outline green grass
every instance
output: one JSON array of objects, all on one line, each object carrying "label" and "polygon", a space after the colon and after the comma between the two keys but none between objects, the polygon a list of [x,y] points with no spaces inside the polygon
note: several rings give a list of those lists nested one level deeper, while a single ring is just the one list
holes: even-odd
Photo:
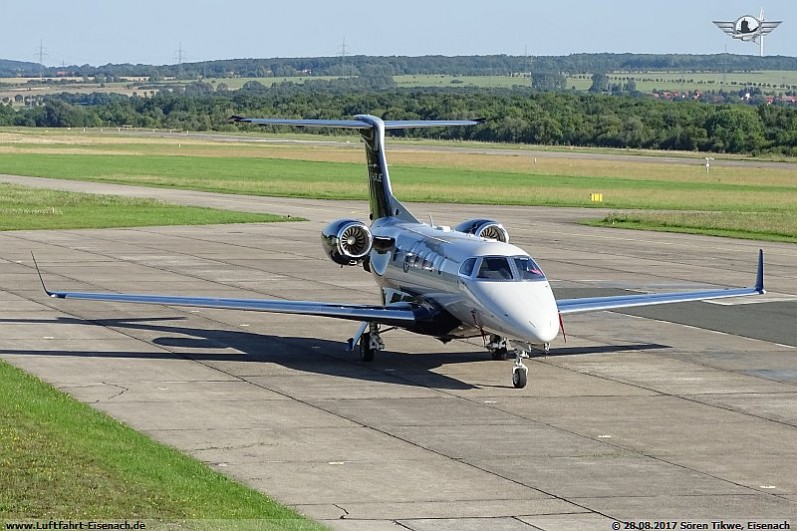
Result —
[{"label": "green grass", "polygon": [[[598,207],[621,210],[688,211],[689,220],[663,224],[614,219],[605,225],[618,226],[685,231],[786,241],[797,231],[797,184],[794,164],[716,166],[707,174],[702,158],[683,153],[693,164],[627,160],[548,157],[543,153],[528,158],[497,150],[489,155],[411,149],[412,143],[401,142],[405,149],[395,149],[390,156],[394,192],[404,201],[587,207]],[[200,138],[156,139],[98,132],[35,131],[8,129],[1,131],[8,144],[0,153],[0,168],[3,173],[255,195],[311,198],[368,200],[362,150],[358,144],[310,145],[217,142]],[[601,191],[605,201],[592,204],[589,194]],[[760,228],[750,222],[750,217],[772,222]],[[27,217],[54,218],[40,206],[37,215]],[[712,212],[714,217],[695,217],[694,212]]]},{"label": "green grass", "polygon": [[[572,175],[533,173],[519,170],[489,171],[479,169],[393,165],[391,169],[396,194],[405,201],[564,206],[596,206],[619,209],[739,210],[775,210],[795,206],[797,182],[780,177],[772,182],[738,178],[722,182],[720,177],[700,178],[700,167],[680,169],[695,174],[694,178],[671,178],[664,174],[660,177]],[[366,181],[361,163],[329,162],[249,157],[153,156],[74,154],[65,155],[20,153],[16,154],[0,154],[0,164],[7,173],[25,175],[242,194],[330,199],[367,199]],[[590,201],[590,192],[604,192],[604,204],[594,205]]]},{"label": "green grass", "polygon": [[614,212],[599,220],[591,220],[582,222],[587,225],[607,227],[709,235],[736,238],[797,243],[797,210],[772,212],[620,212]]},{"label": "green grass", "polygon": [[[797,71],[764,71],[717,73],[693,72],[616,72],[608,74],[611,83],[625,83],[628,78],[634,78],[639,91],[650,94],[653,90],[686,91],[703,91],[716,90],[735,91],[747,86],[759,86],[765,94],[774,94],[797,87]],[[94,92],[117,93],[129,96],[135,93],[141,94],[151,91],[157,91],[159,87],[182,86],[192,81],[170,79],[151,84],[145,79],[133,79],[117,82],[100,84],[92,82],[88,83],[49,84],[29,86],[26,79],[10,78],[0,78],[0,96],[13,99],[18,93],[24,96],[53,94],[63,92],[89,93]],[[453,87],[507,88],[517,86],[529,86],[527,77],[512,77],[503,75],[481,76],[424,75],[398,75],[393,78],[400,88]],[[302,84],[311,80],[336,80],[338,76],[297,76],[292,77],[238,78],[206,78],[202,81],[217,86],[224,83],[229,90],[239,90],[247,81],[256,81],[268,87],[283,82]],[[579,74],[567,78],[567,88],[585,92],[591,85],[591,75]]]},{"label": "green grass", "polygon": [[239,484],[173,449],[158,443],[4,362],[0,362],[0,517],[4,520],[33,518],[40,519],[135,518],[165,521],[189,519],[259,520],[266,527],[269,520],[294,529],[321,529],[319,525],[276,503],[254,490]]},{"label": "green grass", "polygon": [[627,78],[634,78],[637,84],[637,89],[643,92],[650,92],[654,89],[664,90],[697,91],[720,90],[739,90],[748,86],[759,86],[765,93],[769,93],[793,89],[797,84],[797,72],[789,71],[755,71],[751,72],[711,73],[694,72],[654,72],[632,73],[615,73],[608,76],[612,83],[625,82]]},{"label": "green grass", "polygon": [[[222,83],[227,85],[228,90],[239,90],[246,82],[253,81],[259,82],[265,86],[270,87],[273,85],[285,82],[290,82],[296,84],[302,84],[307,81],[316,80],[328,80],[339,79],[339,76],[298,76],[294,77],[274,77],[252,78],[205,78],[201,81],[217,86]],[[167,84],[188,84],[192,81],[176,80],[163,83]]]},{"label": "green grass", "polygon": [[528,77],[490,76],[464,76],[442,75],[422,75],[399,75],[394,77],[397,86],[404,88],[441,87],[479,87],[486,88],[501,87],[506,88],[516,86],[530,86]]},{"label": "green grass", "polygon": [[26,187],[0,183],[0,230],[66,229],[147,226],[238,223],[284,221],[285,217],[266,214],[245,213],[174,205],[152,200],[66,192]]},{"label": "green grass", "polygon": [[[631,73],[619,72],[609,73],[610,83],[624,83],[630,78],[634,79],[640,92],[649,93],[655,90],[684,91],[737,90],[749,86],[759,86],[767,94],[791,90],[797,87],[797,72],[789,71],[767,71],[716,73],[692,72],[663,72],[652,71]],[[529,86],[528,78],[523,77],[493,76],[413,75],[393,76],[399,87],[417,88],[426,87],[498,87]],[[582,91],[588,90],[592,83],[590,74],[581,74],[568,77],[567,88]]]}]

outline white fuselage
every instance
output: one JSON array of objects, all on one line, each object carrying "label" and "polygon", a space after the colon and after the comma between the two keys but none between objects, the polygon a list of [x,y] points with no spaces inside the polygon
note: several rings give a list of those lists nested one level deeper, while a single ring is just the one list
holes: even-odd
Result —
[{"label": "white fuselage", "polygon": [[[486,239],[440,227],[382,217],[371,228],[375,237],[391,238],[396,243],[387,251],[371,250],[370,268],[378,285],[382,288],[385,305],[409,300],[431,304],[447,311],[462,324],[444,335],[451,337],[469,337],[485,334],[493,334],[528,345],[546,345],[557,336],[559,328],[558,310],[549,282],[526,252],[514,245]],[[529,263],[534,265],[534,274],[520,269],[530,269]]]}]

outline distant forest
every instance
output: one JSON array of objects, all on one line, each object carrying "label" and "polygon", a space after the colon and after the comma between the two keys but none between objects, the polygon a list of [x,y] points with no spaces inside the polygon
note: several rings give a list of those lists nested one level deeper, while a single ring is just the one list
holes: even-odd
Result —
[{"label": "distant forest", "polygon": [[540,92],[530,88],[498,89],[471,88],[449,89],[396,89],[389,75],[313,81],[305,84],[283,83],[268,87],[251,80],[239,90],[221,90],[209,83],[195,82],[175,91],[163,90],[130,97],[118,94],[62,94],[43,97],[37,105],[16,110],[9,105],[0,105],[0,125],[55,127],[132,127],[186,130],[240,130],[249,126],[231,125],[227,118],[234,115],[339,119],[362,113],[370,113],[388,119],[486,118],[486,123],[475,127],[404,131],[399,134],[440,138],[548,145],[662,149],[753,154],[770,153],[797,156],[797,109],[779,105],[709,104],[697,101],[662,101],[639,95],[616,95],[567,92]]},{"label": "distant forest", "polygon": [[[600,85],[607,72],[668,71],[722,72],[764,70],[797,70],[797,58],[718,55],[579,54],[563,57],[482,56],[462,57],[347,57],[345,63],[340,58],[244,59],[160,66],[141,65],[76,66],[43,70],[44,76],[80,76],[116,79],[127,76],[146,77],[150,80],[131,96],[107,93],[42,95],[24,100],[24,107],[14,109],[12,101],[0,106],[0,125],[55,127],[134,127],[200,131],[211,130],[239,130],[243,127],[227,122],[231,115],[267,116],[339,119],[366,112],[388,119],[486,118],[487,122],[474,128],[404,131],[399,134],[443,138],[546,145],[660,149],[751,154],[770,153],[797,157],[797,108],[768,104],[759,91],[743,89],[751,93],[741,102],[738,94],[720,92],[713,101],[734,103],[707,103],[686,98],[671,102],[639,94],[630,81],[615,91]],[[536,82],[549,79],[552,88],[530,87],[498,88],[458,87],[436,88],[398,88],[392,76],[412,74],[471,75],[512,75],[529,71]],[[292,76],[305,76],[304,83],[284,82],[268,87],[256,81],[247,81],[240,90],[230,90],[225,82],[206,83],[202,78]],[[0,76],[39,75],[43,67],[30,63],[0,61]],[[591,74],[594,89],[587,93],[562,90],[564,75]],[[158,83],[168,76],[187,80],[178,84]]]},{"label": "distant forest", "polygon": [[551,71],[570,75],[606,72],[677,71],[713,72],[743,72],[757,70],[797,70],[797,58],[780,56],[762,57],[749,55],[611,54],[575,54],[567,56],[516,56],[502,55],[480,56],[423,56],[419,57],[397,56],[348,56],[344,60],[340,57],[247,59],[222,60],[157,66],[153,65],[111,64],[100,66],[84,65],[80,66],[46,67],[33,63],[0,60],[0,77],[77,76],[150,77],[154,78],[175,77],[185,79],[236,77],[286,77],[302,75],[332,76],[339,75],[357,75],[367,72],[377,72],[387,75],[408,75],[431,74],[454,75],[512,75],[520,72],[539,71]]}]

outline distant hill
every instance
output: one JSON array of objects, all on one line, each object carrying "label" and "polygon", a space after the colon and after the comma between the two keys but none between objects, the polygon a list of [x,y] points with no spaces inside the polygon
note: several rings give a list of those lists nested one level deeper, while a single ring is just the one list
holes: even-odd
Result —
[{"label": "distant hill", "polygon": [[[41,65],[35,63],[10,60],[0,59],[0,77],[30,76],[34,75],[38,76],[42,69]],[[44,68],[45,74],[50,69]]]},{"label": "distant hill", "polygon": [[[158,66],[137,64],[120,64],[71,66],[45,69],[45,75],[53,76],[61,75],[131,77],[175,77],[194,80],[200,77],[282,77],[316,75],[491,75],[510,75],[531,70],[535,72],[559,72],[572,75],[605,72],[689,71],[694,72],[742,72],[760,70],[797,71],[797,57],[772,56],[764,58],[750,55],[620,54],[597,54],[575,54],[567,56],[540,56],[532,57],[501,55],[479,56],[423,56],[419,57],[399,56],[351,56],[343,63],[339,57],[241,59],[221,60]],[[4,69],[7,75],[39,75],[40,66],[33,63],[0,60],[0,75]]]}]

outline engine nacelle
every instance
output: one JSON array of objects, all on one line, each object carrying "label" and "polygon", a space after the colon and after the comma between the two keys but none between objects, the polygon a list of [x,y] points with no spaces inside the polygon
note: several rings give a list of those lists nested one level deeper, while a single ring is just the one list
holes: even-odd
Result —
[{"label": "engine nacelle", "polygon": [[461,223],[455,227],[455,230],[487,239],[491,239],[506,243],[509,243],[509,235],[507,230],[499,223],[493,220],[481,219],[471,219]]},{"label": "engine nacelle", "polygon": [[363,262],[371,251],[374,239],[369,227],[359,220],[341,219],[332,222],[322,230],[322,246],[327,256],[337,264],[353,266]]}]

